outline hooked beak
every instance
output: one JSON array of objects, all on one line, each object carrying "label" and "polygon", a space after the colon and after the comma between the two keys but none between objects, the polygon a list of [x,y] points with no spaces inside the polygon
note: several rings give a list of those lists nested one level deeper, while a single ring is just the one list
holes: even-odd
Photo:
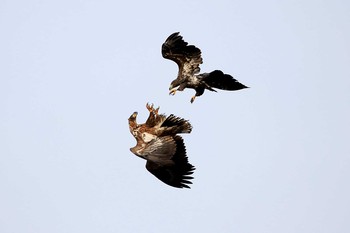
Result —
[{"label": "hooked beak", "polygon": [[138,112],[134,112],[129,118],[130,119],[136,119],[136,118],[138,114]]}]

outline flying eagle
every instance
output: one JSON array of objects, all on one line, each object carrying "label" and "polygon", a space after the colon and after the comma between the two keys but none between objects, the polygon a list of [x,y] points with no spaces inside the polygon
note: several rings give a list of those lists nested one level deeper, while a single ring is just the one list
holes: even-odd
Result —
[{"label": "flying eagle", "polygon": [[158,114],[159,108],[154,109],[152,105],[147,104],[146,106],[150,113],[148,118],[144,124],[137,124],[136,120],[137,112],[135,112],[128,118],[130,133],[133,135],[137,142],[135,147],[130,148],[131,152],[140,157],[146,160],[146,169],[160,180],[168,185],[179,188],[190,188],[188,185],[193,183],[189,180],[193,179],[192,175],[195,168],[188,161],[186,153],[186,148],[183,139],[177,134],[182,133],[190,133],[192,129],[191,125],[187,120],[177,117],[172,114],[168,117],[163,114]]},{"label": "flying eagle", "polygon": [[209,73],[205,73],[199,74],[200,70],[199,66],[203,61],[201,55],[201,50],[193,45],[189,45],[183,39],[179,32],[177,32],[170,35],[162,45],[162,56],[167,59],[169,59],[177,63],[179,69],[177,78],[171,82],[169,89],[170,90],[169,94],[175,95],[176,91],[182,91],[186,88],[191,88],[196,91],[195,95],[190,99],[192,104],[197,96],[201,96],[206,89],[217,92],[214,88],[233,91],[234,90],[239,90],[248,87],[240,83],[229,74],[225,74],[219,70],[215,70]]}]

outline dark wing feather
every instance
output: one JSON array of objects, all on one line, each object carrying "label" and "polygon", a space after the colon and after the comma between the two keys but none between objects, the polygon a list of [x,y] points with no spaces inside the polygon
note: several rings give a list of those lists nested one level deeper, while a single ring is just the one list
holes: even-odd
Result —
[{"label": "dark wing feather", "polygon": [[186,153],[186,149],[183,140],[180,136],[176,136],[172,139],[174,139],[176,143],[176,152],[172,158],[173,164],[168,164],[170,163],[160,161],[156,162],[148,160],[146,164],[146,169],[160,180],[169,185],[174,187],[181,188],[190,188],[188,184],[192,184],[191,179],[193,179],[192,175],[195,167],[190,164],[187,157]]},{"label": "dark wing feather", "polygon": [[179,68],[179,73],[178,77],[191,76],[196,73],[200,71],[199,65],[202,64],[202,60],[201,53],[200,49],[192,45],[188,45],[188,43],[183,40],[182,36],[179,35],[179,31],[170,35],[162,45],[162,56],[167,59],[169,59],[177,63]]},{"label": "dark wing feather", "polygon": [[172,114],[168,116],[162,124],[161,127],[167,128],[163,131],[169,134],[170,133],[173,135],[180,133],[190,133],[192,130],[192,126],[188,121]]},{"label": "dark wing feather", "polygon": [[230,75],[226,74],[219,70],[215,70],[208,75],[203,78],[206,84],[207,84],[211,87],[212,87],[224,90],[238,90],[243,89],[248,87],[240,83]]}]

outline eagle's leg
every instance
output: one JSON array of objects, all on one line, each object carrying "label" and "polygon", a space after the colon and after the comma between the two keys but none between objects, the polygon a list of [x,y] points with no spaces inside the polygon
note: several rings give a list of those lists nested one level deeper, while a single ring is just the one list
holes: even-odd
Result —
[{"label": "eagle's leg", "polygon": [[174,88],[170,90],[169,95],[175,95],[175,94],[177,90],[177,88]]},{"label": "eagle's leg", "polygon": [[196,97],[196,95],[192,97],[191,98],[190,102],[193,103]]},{"label": "eagle's leg", "polygon": [[193,103],[196,97],[200,96],[204,93],[205,89],[205,88],[202,87],[204,86],[200,86],[196,88],[195,89],[196,93],[195,94],[191,99],[191,101],[189,102]]}]

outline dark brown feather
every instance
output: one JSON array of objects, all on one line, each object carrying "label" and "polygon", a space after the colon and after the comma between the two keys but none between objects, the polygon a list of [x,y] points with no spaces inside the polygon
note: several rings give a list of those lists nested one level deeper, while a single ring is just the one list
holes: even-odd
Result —
[{"label": "dark brown feather", "polygon": [[188,184],[192,184],[191,179],[193,179],[192,175],[195,167],[190,164],[187,157],[186,153],[186,149],[183,140],[180,136],[176,136],[172,139],[174,139],[176,143],[176,151],[172,158],[173,164],[168,164],[160,162],[156,162],[148,160],[146,164],[146,169],[160,180],[169,185],[174,187],[181,188],[190,188]]},{"label": "dark brown feather", "polygon": [[229,74],[225,74],[221,71],[220,70],[216,70],[212,72],[207,76],[204,76],[203,79],[207,85],[208,84],[210,87],[215,88],[216,88],[224,90],[229,90],[233,91],[234,90],[238,90],[243,89],[248,87],[244,85],[239,82],[230,75]]},{"label": "dark brown feather", "polygon": [[199,65],[202,64],[202,60],[201,53],[200,49],[192,45],[188,45],[188,43],[183,40],[182,36],[179,35],[179,31],[170,35],[162,45],[162,55],[164,58],[169,59],[177,63],[179,68],[178,78],[182,79],[185,76],[192,75],[200,71]]}]

